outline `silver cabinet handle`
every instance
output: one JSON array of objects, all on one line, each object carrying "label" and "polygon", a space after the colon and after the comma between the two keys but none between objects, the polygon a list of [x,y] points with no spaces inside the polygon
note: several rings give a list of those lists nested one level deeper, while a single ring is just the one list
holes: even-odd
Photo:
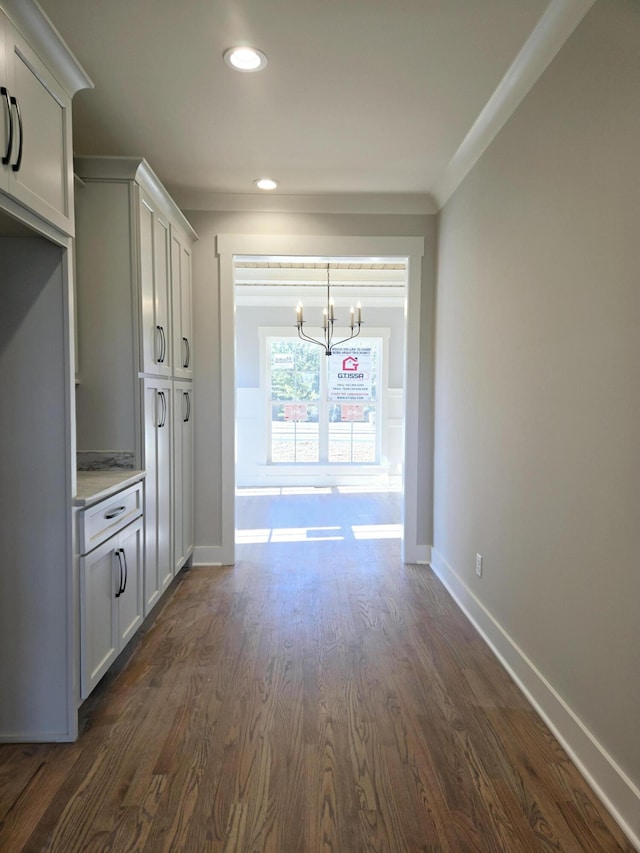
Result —
[{"label": "silver cabinet handle", "polygon": [[183,368],[189,368],[190,364],[191,356],[190,347],[190,343],[187,337],[183,337],[184,348],[185,352],[185,356],[183,364]]},{"label": "silver cabinet handle", "polygon": [[126,506],[121,506],[116,509],[111,511],[112,512],[105,513],[104,518],[107,519],[112,519],[117,517],[126,511]]}]

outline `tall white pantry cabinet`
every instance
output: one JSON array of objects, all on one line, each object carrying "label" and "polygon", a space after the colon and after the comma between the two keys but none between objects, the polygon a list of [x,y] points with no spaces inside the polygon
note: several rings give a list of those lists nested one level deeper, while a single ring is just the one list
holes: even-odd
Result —
[{"label": "tall white pantry cabinet", "polygon": [[75,170],[83,185],[76,193],[76,274],[78,329],[77,442],[78,451],[131,453],[137,467],[146,469],[144,527],[144,611],[147,616],[177,572],[187,562],[193,550],[193,469],[191,427],[193,411],[191,301],[191,244],[198,237],[143,158],[80,157],[75,159]]},{"label": "tall white pantry cabinet", "polygon": [[77,736],[79,638],[77,565],[74,559],[76,472],[74,433],[73,271],[74,201],[71,106],[74,93],[93,84],[37,4],[28,0],[0,0],[0,400],[0,741],[70,741]]}]

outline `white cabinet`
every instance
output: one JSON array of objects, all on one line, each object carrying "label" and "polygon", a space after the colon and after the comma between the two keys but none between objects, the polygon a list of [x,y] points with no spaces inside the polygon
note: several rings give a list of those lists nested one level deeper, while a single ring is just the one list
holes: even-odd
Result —
[{"label": "white cabinet", "polygon": [[180,570],[192,554],[194,545],[194,521],[193,517],[194,497],[193,468],[193,392],[192,383],[187,381],[174,381],[174,539],[174,574]]},{"label": "white cabinet", "polygon": [[92,85],[36,3],[31,0],[0,0],[0,181],[0,300],[0,436],[0,740],[4,742],[69,741],[77,737],[79,640],[78,623],[78,561],[74,549],[75,448],[73,427],[74,407],[73,363],[70,342],[73,325],[70,268],[73,192],[71,161],[71,98],[78,89]]},{"label": "white cabinet", "polygon": [[143,592],[142,573],[143,559],[142,518],[140,517],[112,536],[80,559],[80,590],[81,664],[81,699],[87,697],[128,642],[133,636],[143,619]]},{"label": "white cabinet", "polygon": [[7,192],[9,184],[9,175],[11,171],[11,158],[13,151],[13,107],[9,85],[9,75],[7,61],[6,36],[10,23],[0,9],[0,158],[0,190]]},{"label": "white cabinet", "polygon": [[145,378],[143,382],[143,405],[146,481],[145,530],[145,581],[144,586],[145,614],[148,614],[173,577],[172,483],[172,382],[163,379]]},{"label": "white cabinet", "polygon": [[[146,162],[137,158],[82,157],[75,160],[76,171],[84,186],[77,198],[76,223],[76,273],[80,380],[77,391],[77,442],[79,451],[104,450],[133,453],[136,467],[147,470],[145,522],[145,614],[149,613],[175,574],[175,546],[188,555],[192,546],[191,522],[184,522],[183,478],[192,478],[192,451],[180,449],[180,461],[175,469],[173,430],[174,382],[192,377],[191,243],[197,236]],[[180,507],[175,511],[174,475],[180,477]]]},{"label": "white cabinet", "polygon": [[170,230],[168,221],[159,213],[153,202],[145,192],[139,191],[141,325],[140,332],[142,352],[142,371],[151,374],[170,376],[172,371],[171,289],[170,240]]},{"label": "white cabinet", "polygon": [[192,272],[191,241],[178,228],[173,227],[171,231],[171,246],[173,321],[173,350],[174,376],[184,379],[191,379],[193,375],[192,324]]},{"label": "white cabinet", "polygon": [[[79,67],[74,61],[69,72],[56,76],[17,28],[30,4],[4,1],[3,5],[15,19],[14,23],[0,11],[0,165],[0,189],[6,194],[4,207],[18,216],[20,208],[30,211],[67,235],[74,235],[74,226],[71,97],[76,88],[61,85],[59,79],[78,76]],[[83,86],[92,85],[85,74]],[[43,40],[40,32],[37,40]]]}]

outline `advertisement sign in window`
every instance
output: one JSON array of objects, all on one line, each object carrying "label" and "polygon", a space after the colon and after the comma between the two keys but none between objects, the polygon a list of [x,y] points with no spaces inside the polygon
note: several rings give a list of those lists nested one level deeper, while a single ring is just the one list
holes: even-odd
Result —
[{"label": "advertisement sign in window", "polygon": [[365,417],[364,410],[364,406],[361,404],[341,404],[341,421],[343,422],[352,421],[350,422],[359,421],[364,421]]},{"label": "advertisement sign in window", "polygon": [[272,369],[279,369],[294,370],[294,357],[292,353],[285,352],[281,353],[272,351],[271,356],[271,363]]},{"label": "advertisement sign in window", "polygon": [[307,404],[284,404],[284,421],[307,421],[308,417]]},{"label": "advertisement sign in window", "polygon": [[373,356],[371,346],[335,348],[329,359],[329,367],[328,398],[332,401],[372,400]]}]

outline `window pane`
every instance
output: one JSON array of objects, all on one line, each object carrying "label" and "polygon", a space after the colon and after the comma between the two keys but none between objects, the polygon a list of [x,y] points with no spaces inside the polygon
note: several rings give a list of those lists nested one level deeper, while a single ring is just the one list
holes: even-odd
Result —
[{"label": "window pane", "polygon": [[376,464],[376,436],[375,407],[362,405],[358,403],[331,407],[331,421],[328,428],[328,462],[333,463],[347,463]]},{"label": "window pane", "polygon": [[317,405],[309,405],[305,403],[296,402],[292,403],[278,403],[272,404],[271,455],[271,463],[310,463],[319,461],[319,434],[318,411]]},{"label": "window pane", "polygon": [[310,464],[314,463],[345,464],[378,464],[377,404],[377,386],[381,339],[370,339],[337,347],[331,357],[325,357],[320,348],[293,338],[271,339],[267,342],[270,373],[271,464]]},{"label": "window pane", "polygon": [[271,342],[271,396],[273,400],[309,401],[319,399],[320,376],[320,352],[319,348],[301,341],[283,339]]}]

